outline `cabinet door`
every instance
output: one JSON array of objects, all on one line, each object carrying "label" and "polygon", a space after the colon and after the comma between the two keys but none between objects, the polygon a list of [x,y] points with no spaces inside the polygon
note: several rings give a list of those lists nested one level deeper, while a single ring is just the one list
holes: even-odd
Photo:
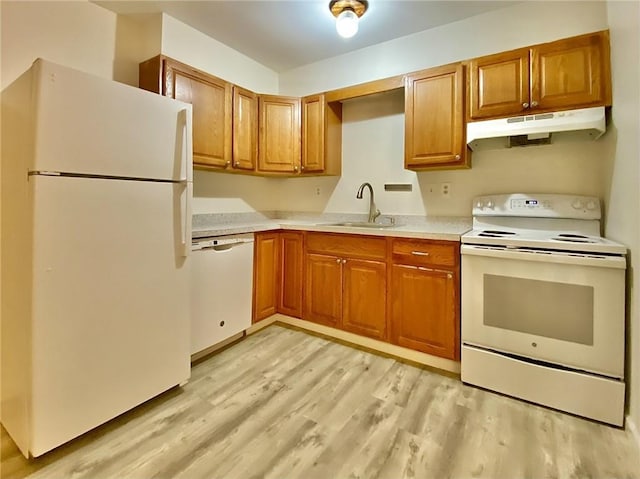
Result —
[{"label": "cabinet door", "polygon": [[300,98],[261,95],[259,99],[259,132],[258,169],[263,172],[286,173],[293,174],[299,172],[301,151],[300,140]]},{"label": "cabinet door", "polygon": [[256,94],[248,90],[235,86],[233,88],[233,167],[237,169],[248,170],[254,170],[257,164],[258,148],[257,140],[258,134],[258,98]]},{"label": "cabinet door", "polygon": [[586,35],[541,45],[532,49],[531,86],[531,101],[532,111],[541,110],[576,108],[611,104],[608,36],[605,31],[594,34]]},{"label": "cabinet door", "polygon": [[231,146],[232,104],[232,85],[222,80],[202,73],[176,62],[165,60],[165,95],[192,104],[193,116],[193,164],[205,166],[224,167],[230,165],[232,150]]},{"label": "cabinet door", "polygon": [[342,312],[342,267],[341,258],[333,256],[318,254],[306,254],[305,263],[305,281],[304,286],[305,294],[303,319],[312,321],[334,327],[340,327]]},{"label": "cabinet door", "polygon": [[347,331],[379,339],[385,339],[386,335],[386,264],[382,262],[350,259],[344,259],[343,264],[344,276],[342,328]]},{"label": "cabinet door", "polygon": [[453,272],[426,269],[420,267],[394,264],[392,268],[391,301],[391,340],[395,344],[453,360],[459,360],[459,310],[457,306],[458,290],[457,275]]},{"label": "cabinet door", "polygon": [[471,60],[469,64],[469,118],[477,119],[512,116],[527,113],[529,106],[529,60],[530,50],[526,48],[478,58]]},{"label": "cabinet door", "polygon": [[405,87],[405,169],[451,168],[467,166],[463,111],[463,68],[461,63],[427,70],[407,76]]},{"label": "cabinet door", "polygon": [[278,233],[258,233],[255,235],[254,252],[254,306],[253,323],[266,318],[276,313],[277,308],[278,288],[278,281],[279,271],[278,267],[279,253],[279,237]]},{"label": "cabinet door", "polygon": [[325,117],[324,113],[325,107],[324,95],[316,95],[307,97],[302,100],[302,162],[301,170],[304,172],[320,172],[324,170],[325,141],[324,143],[325,134],[324,121]]},{"label": "cabinet door", "polygon": [[302,318],[303,278],[303,237],[302,233],[294,232],[282,232],[280,235],[280,280],[281,280],[278,305],[278,312],[298,318]]}]

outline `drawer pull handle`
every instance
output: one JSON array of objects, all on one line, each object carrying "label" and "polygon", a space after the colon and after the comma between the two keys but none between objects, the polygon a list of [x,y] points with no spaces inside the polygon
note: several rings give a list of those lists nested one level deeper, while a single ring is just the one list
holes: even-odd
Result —
[{"label": "drawer pull handle", "polygon": [[429,252],[413,251],[411,251],[411,254],[417,256],[429,256],[430,254]]}]

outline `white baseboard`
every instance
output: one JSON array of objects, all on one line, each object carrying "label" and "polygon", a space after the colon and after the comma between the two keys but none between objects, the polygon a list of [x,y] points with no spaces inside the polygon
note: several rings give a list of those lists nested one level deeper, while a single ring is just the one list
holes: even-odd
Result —
[{"label": "white baseboard", "polygon": [[293,326],[330,337],[368,349],[443,371],[459,375],[460,373],[460,362],[442,358],[428,354],[370,338],[307,321],[280,314],[278,313],[266,319]]}]

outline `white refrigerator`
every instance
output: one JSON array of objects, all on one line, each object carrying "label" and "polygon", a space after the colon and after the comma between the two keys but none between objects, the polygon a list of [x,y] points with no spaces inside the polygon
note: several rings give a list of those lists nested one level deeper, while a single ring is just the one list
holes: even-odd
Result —
[{"label": "white refrigerator", "polygon": [[30,69],[2,92],[2,216],[1,421],[24,455],[39,456],[171,388],[187,381],[190,375],[189,285],[190,271],[192,172],[191,137],[191,106],[123,84],[90,75],[39,59]]}]

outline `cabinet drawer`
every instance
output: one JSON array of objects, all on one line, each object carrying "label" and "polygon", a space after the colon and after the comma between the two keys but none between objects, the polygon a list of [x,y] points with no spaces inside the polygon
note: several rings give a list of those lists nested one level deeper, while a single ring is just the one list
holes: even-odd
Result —
[{"label": "cabinet drawer", "polygon": [[450,267],[454,267],[458,265],[459,253],[459,243],[455,242],[433,242],[422,240],[394,239],[392,247],[392,258],[395,263],[399,263],[415,265],[438,265]]},{"label": "cabinet drawer", "polygon": [[306,240],[306,250],[310,252],[329,254],[354,258],[377,259],[386,260],[386,238],[377,238],[355,235],[315,233],[308,233]]}]

